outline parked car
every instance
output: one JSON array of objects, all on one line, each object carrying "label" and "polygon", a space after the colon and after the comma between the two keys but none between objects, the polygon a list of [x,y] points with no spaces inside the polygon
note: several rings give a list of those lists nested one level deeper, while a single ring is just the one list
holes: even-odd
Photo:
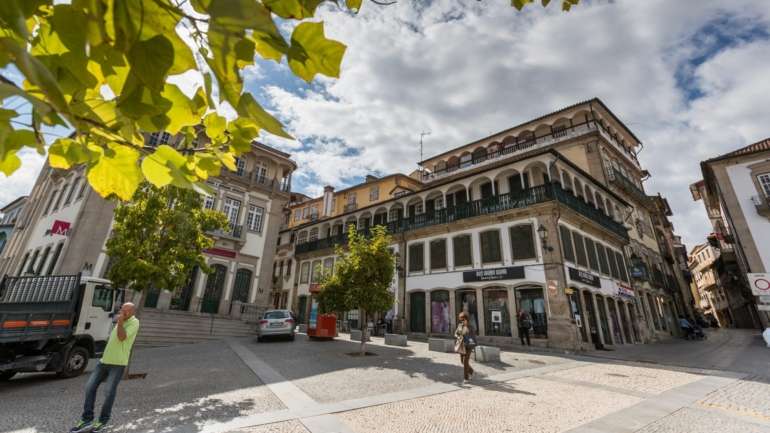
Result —
[{"label": "parked car", "polygon": [[296,333],[296,321],[292,312],[284,309],[285,310],[267,310],[257,326],[258,341],[263,341],[265,337],[277,337],[281,336],[286,337],[293,341]]}]

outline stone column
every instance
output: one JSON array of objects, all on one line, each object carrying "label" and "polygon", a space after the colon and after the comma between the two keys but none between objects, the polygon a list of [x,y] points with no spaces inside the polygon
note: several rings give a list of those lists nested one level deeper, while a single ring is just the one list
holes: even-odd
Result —
[{"label": "stone column", "polygon": [[599,310],[598,309],[598,305],[595,294],[591,292],[590,294],[593,307],[595,313],[594,315],[594,319],[596,323],[599,340],[603,345],[612,344],[605,342],[603,334],[602,327]]},{"label": "stone column", "polygon": [[485,325],[485,316],[486,310],[483,298],[483,290],[480,288],[476,288],[477,309],[478,327],[478,334],[482,336],[486,336]]},{"label": "stone column", "polygon": [[225,278],[224,289],[218,310],[219,314],[228,315],[230,311],[230,302],[232,291],[234,269],[236,265],[236,262],[230,262],[228,268]]},{"label": "stone column", "polygon": [[449,296],[449,304],[450,314],[449,312],[450,325],[449,329],[451,334],[453,334],[455,329],[457,325],[457,316],[458,314],[456,304],[456,294],[454,290],[448,290]]},{"label": "stone column", "polygon": [[[610,340],[611,340],[610,344],[617,345],[622,343],[618,341],[615,341],[614,324],[612,316],[609,308],[608,301],[608,297],[602,297],[602,303],[601,307],[605,309],[605,314],[607,318],[608,332],[610,336]],[[616,313],[617,315],[617,310]]]},{"label": "stone column", "polygon": [[[547,308],[548,332],[548,346],[574,350],[579,347],[579,343],[576,339],[575,326],[571,321],[570,306],[565,290],[567,284],[565,270],[563,265],[545,266],[545,278],[543,290]],[[542,254],[542,261],[546,263],[563,263],[561,245],[559,241],[559,233],[557,220],[552,214],[547,213],[538,216],[535,227],[542,226],[548,231],[547,245],[541,245]],[[554,281],[556,285],[556,290],[552,292],[548,288],[549,281]],[[537,241],[540,242],[539,235]]]},{"label": "stone column", "polygon": [[196,312],[200,311],[200,301],[204,295],[205,289],[205,284],[207,275],[202,272],[197,272],[195,282],[193,283],[194,291],[193,295],[191,299],[189,307],[189,311],[193,311]]}]

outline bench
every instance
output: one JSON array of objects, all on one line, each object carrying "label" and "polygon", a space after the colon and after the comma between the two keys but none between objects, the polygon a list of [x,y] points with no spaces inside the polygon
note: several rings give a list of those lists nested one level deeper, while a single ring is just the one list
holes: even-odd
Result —
[{"label": "bench", "polygon": [[453,340],[437,338],[429,338],[428,342],[429,344],[429,351],[446,352],[454,352],[455,341]]},{"label": "bench", "polygon": [[475,347],[474,354],[474,360],[481,363],[490,362],[500,362],[500,350],[498,347],[488,346],[484,346],[480,345]]},{"label": "bench", "polygon": [[393,346],[407,346],[407,335],[386,333],[385,336],[385,344]]}]

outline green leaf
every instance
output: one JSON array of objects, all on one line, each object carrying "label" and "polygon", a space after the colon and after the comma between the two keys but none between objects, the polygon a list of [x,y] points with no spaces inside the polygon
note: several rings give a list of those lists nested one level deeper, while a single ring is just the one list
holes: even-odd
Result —
[{"label": "green leaf", "polygon": [[103,197],[107,197],[113,194],[124,201],[130,200],[142,179],[142,174],[138,165],[140,154],[135,148],[110,142],[106,148],[89,143],[88,149],[99,159],[88,169],[87,178],[93,189]]},{"label": "green leaf", "polygon": [[174,49],[169,39],[162,35],[158,35],[153,38],[135,43],[128,55],[128,61],[131,65],[131,69],[130,73],[136,77],[139,81],[151,89],[160,92],[163,88],[168,73],[174,61]]},{"label": "green leaf", "polygon": [[268,9],[277,15],[282,18],[299,20],[313,17],[317,6],[324,0],[263,0],[263,2]]},{"label": "green leaf", "polygon": [[186,168],[187,159],[173,148],[167,145],[160,145],[154,153],[145,157],[142,161],[141,166],[142,171],[147,181],[158,187],[162,187],[171,184],[181,187],[187,187],[191,186],[191,180],[194,180],[194,176],[190,176]]},{"label": "green leaf", "polygon": [[288,62],[291,69],[295,74],[309,83],[317,73],[333,77],[339,77],[341,61],[346,49],[345,45],[337,41],[327,39],[324,34],[323,22],[302,22],[294,29],[291,39],[291,45],[288,55]]},{"label": "green leaf", "polygon": [[176,85],[167,83],[162,94],[163,97],[171,102],[170,110],[164,114],[169,120],[168,124],[161,128],[172,135],[178,133],[183,126],[192,126],[200,123],[201,118],[206,109],[206,105],[200,90],[196,94],[193,99],[188,98]]},{"label": "green leaf", "polygon": [[223,134],[226,129],[227,123],[225,118],[221,116],[214,112],[207,115],[203,120],[203,124],[205,128],[205,131],[208,137],[214,140],[222,138]]},{"label": "green leaf", "polygon": [[284,131],[282,124],[259,105],[250,93],[244,93],[241,97],[237,109],[238,114],[253,121],[256,126],[271,133],[285,138],[292,139],[293,137]]},{"label": "green leaf", "polygon": [[79,140],[75,140],[68,138],[59,138],[50,147],[48,153],[49,163],[53,168],[69,169],[74,165],[85,163],[90,160],[90,153],[85,143]]},{"label": "green leaf", "polygon": [[532,0],[512,0],[512,6],[513,6],[518,10],[522,10],[523,7],[532,2],[534,1]]},{"label": "green leaf", "polygon": [[244,117],[240,117],[229,123],[227,128],[230,136],[230,140],[228,143],[234,150],[238,154],[242,154],[251,150],[252,143],[257,137],[260,129],[251,120]]},{"label": "green leaf", "polygon": [[350,9],[356,12],[359,12],[363,2],[363,0],[346,0],[346,6]]},{"label": "green leaf", "polygon": [[[36,141],[33,131],[24,129],[18,130],[8,130],[4,125],[0,125],[0,160],[0,171],[9,176],[20,167],[21,161],[16,154],[20,149],[26,146],[35,147]],[[5,112],[11,110],[2,110]]]}]

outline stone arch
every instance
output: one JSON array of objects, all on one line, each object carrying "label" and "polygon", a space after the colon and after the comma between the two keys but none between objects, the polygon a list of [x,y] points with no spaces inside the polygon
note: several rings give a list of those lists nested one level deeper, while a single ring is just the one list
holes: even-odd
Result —
[{"label": "stone arch", "polygon": [[472,165],[472,161],[473,157],[471,153],[466,151],[460,155],[459,160],[459,168],[464,168],[469,166]]},{"label": "stone arch", "polygon": [[447,171],[452,171],[457,169],[460,165],[460,159],[458,156],[454,155],[450,157],[449,157],[447,161],[446,166]]},{"label": "stone arch", "polygon": [[477,147],[477,148],[473,150],[472,156],[472,160],[473,164],[475,164],[486,160],[488,155],[487,150],[486,148],[482,146],[483,147]]},{"label": "stone arch", "polygon": [[524,183],[525,178],[521,172],[515,168],[509,166],[497,173],[494,179],[498,188],[498,194],[505,194],[520,191],[528,187]]},{"label": "stone arch", "polygon": [[523,172],[526,172],[528,175],[530,186],[537,186],[545,184],[550,183],[550,179],[548,167],[544,162],[540,161],[533,161],[524,168]]},{"label": "stone arch", "polygon": [[[495,195],[495,190],[493,180],[486,176],[481,175],[473,179],[468,186],[469,197],[471,201],[475,200],[480,199],[484,196]],[[491,188],[487,186],[487,184],[492,185]]]}]

